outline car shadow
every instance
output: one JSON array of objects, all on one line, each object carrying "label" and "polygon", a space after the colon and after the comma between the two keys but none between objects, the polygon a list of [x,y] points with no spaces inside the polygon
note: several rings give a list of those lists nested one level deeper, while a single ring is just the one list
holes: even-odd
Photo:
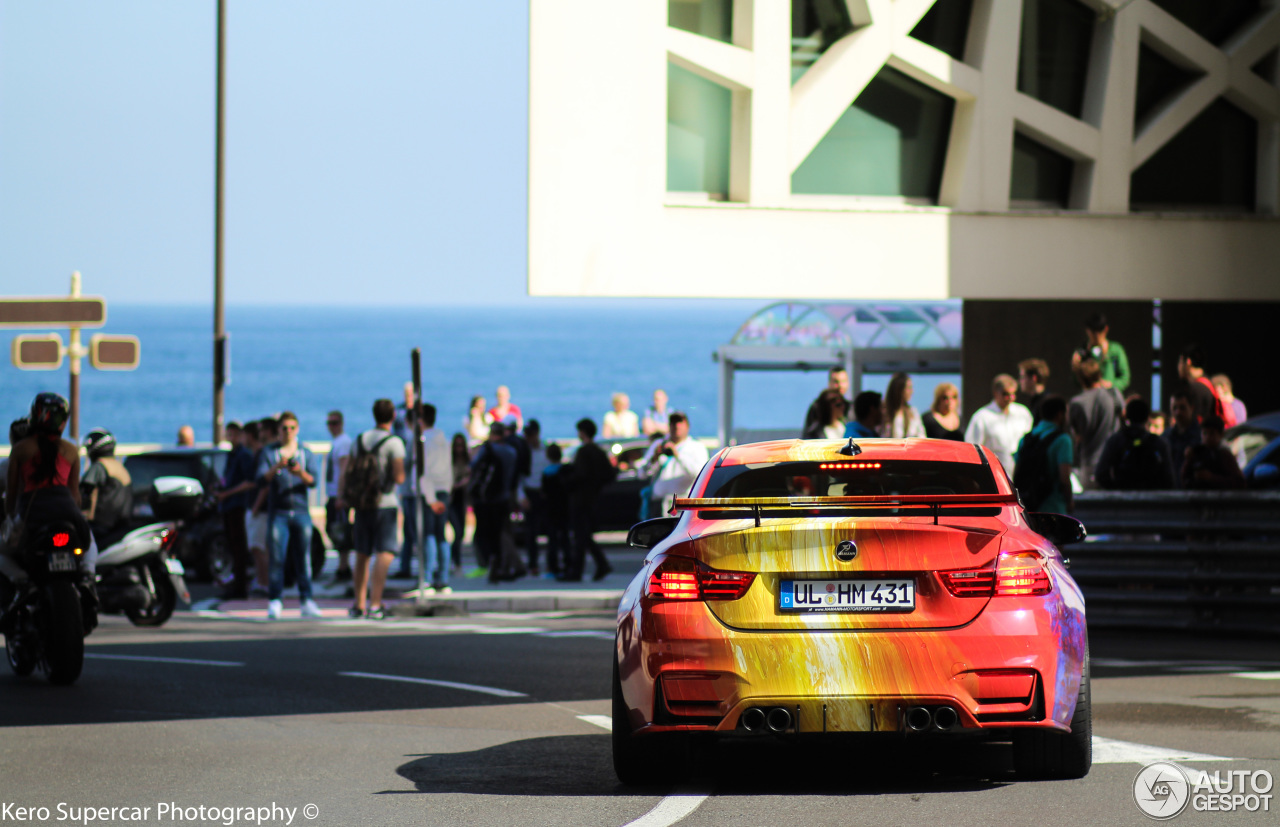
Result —
[{"label": "car shadow", "polygon": [[[856,795],[906,794],[990,790],[1004,785],[1012,779],[1008,745],[979,743],[943,744],[940,739],[921,745],[839,738],[825,743],[785,743],[783,739],[762,738],[759,743],[723,743],[696,747],[692,754],[692,770],[680,788],[714,790],[716,794],[753,795],[793,794]],[[613,771],[609,734],[550,736],[513,741],[473,751],[424,755],[398,767],[397,774],[413,783],[417,793],[458,793],[511,796],[595,796],[669,792],[672,786],[636,787],[620,785]]]}]

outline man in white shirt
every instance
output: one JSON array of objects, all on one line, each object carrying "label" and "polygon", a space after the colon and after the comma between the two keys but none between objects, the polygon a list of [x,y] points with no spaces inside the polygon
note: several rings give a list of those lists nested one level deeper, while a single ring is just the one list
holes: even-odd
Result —
[{"label": "man in white shirt", "polygon": [[352,444],[351,438],[344,433],[344,417],[341,411],[335,410],[328,413],[326,424],[332,439],[331,448],[325,463],[326,497],[326,533],[338,555],[338,568],[333,582],[351,581],[350,555],[353,544],[349,508],[341,499],[341,479]]},{"label": "man in white shirt", "polygon": [[653,487],[652,498],[656,507],[653,511],[660,515],[665,515],[670,511],[674,498],[687,495],[698,474],[709,459],[708,449],[698,441],[689,436],[689,423],[686,415],[677,411],[669,416],[669,436],[666,440],[655,443],[650,452],[651,456],[645,466],[651,475],[656,468],[656,476]]},{"label": "man in white shirt", "polygon": [[965,432],[965,441],[990,448],[1000,461],[1011,479],[1014,468],[1014,455],[1023,436],[1030,431],[1033,425],[1033,418],[1028,408],[1016,402],[1017,381],[1009,374],[999,374],[993,381],[993,401],[974,413]]},{"label": "man in white shirt", "polygon": [[423,426],[424,453],[422,474],[419,478],[419,491],[425,502],[425,508],[419,508],[422,515],[422,533],[425,556],[424,575],[430,579],[428,593],[449,593],[453,590],[448,585],[450,566],[448,547],[444,537],[444,531],[449,493],[453,483],[452,456],[449,443],[442,431],[435,427],[437,411],[433,405],[424,403],[420,407]]}]

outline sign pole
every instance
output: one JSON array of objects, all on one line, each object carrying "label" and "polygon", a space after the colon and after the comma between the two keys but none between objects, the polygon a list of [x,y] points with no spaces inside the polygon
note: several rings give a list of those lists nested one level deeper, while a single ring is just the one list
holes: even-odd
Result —
[{"label": "sign pole", "polygon": [[[78,443],[79,434],[80,404],[80,365],[81,353],[79,325],[71,324],[69,330],[69,342],[68,351],[70,371],[69,401],[70,405],[70,441]],[[81,275],[78,271],[74,271],[71,276],[71,299],[80,298],[81,292]]]},{"label": "sign pole", "polygon": [[224,215],[224,165],[225,59],[225,0],[217,1],[216,90],[215,183],[214,315],[214,332],[213,443],[216,447],[223,440],[225,397],[226,333],[225,329],[223,261]]},{"label": "sign pole", "polygon": [[411,355],[411,361],[413,392],[414,474],[412,489],[416,504],[415,512],[418,516],[416,555],[419,561],[419,567],[416,605],[422,605],[425,601],[426,575],[425,540],[423,533],[426,523],[425,516],[426,503],[419,483],[424,471],[424,448],[422,434],[421,406],[422,402],[421,375],[421,349],[413,348]]}]

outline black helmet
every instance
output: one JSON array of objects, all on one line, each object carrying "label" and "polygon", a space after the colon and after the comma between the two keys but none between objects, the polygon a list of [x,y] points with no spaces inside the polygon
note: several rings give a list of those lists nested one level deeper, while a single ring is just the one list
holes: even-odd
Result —
[{"label": "black helmet", "polygon": [[36,396],[31,406],[30,413],[30,427],[32,432],[49,435],[60,435],[65,425],[69,415],[69,405],[66,399],[56,393],[46,392]]},{"label": "black helmet", "polygon": [[12,422],[9,429],[9,441],[11,446],[20,442],[28,436],[30,431],[30,421],[28,417],[23,417]]},{"label": "black helmet", "polygon": [[89,459],[95,459],[113,454],[116,446],[116,440],[111,432],[103,428],[95,428],[88,433],[82,442]]}]

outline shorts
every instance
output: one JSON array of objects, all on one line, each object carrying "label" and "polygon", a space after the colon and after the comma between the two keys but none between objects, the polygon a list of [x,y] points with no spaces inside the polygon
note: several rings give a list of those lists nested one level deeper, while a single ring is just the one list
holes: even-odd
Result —
[{"label": "shorts", "polygon": [[245,518],[246,522],[247,544],[249,548],[267,549],[269,526],[269,516],[265,511],[256,515],[247,510]]},{"label": "shorts", "polygon": [[399,545],[397,541],[397,528],[398,508],[388,507],[367,511],[357,510],[355,514],[354,529],[354,548],[357,554],[371,556],[377,553],[395,553]]}]

